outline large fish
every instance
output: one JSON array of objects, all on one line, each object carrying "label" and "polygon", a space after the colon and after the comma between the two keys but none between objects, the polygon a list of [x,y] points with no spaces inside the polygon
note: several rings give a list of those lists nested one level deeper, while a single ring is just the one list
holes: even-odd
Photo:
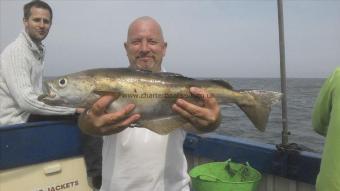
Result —
[{"label": "large fish", "polygon": [[39,100],[47,104],[57,106],[78,107],[89,107],[101,96],[107,94],[116,94],[120,97],[112,103],[109,110],[116,111],[129,103],[133,103],[137,106],[132,113],[140,113],[142,117],[138,122],[139,126],[146,128],[159,134],[167,134],[176,128],[183,126],[187,121],[171,110],[171,107],[179,97],[197,104],[202,104],[200,99],[190,94],[189,88],[194,86],[205,89],[216,98],[220,104],[228,104],[233,103],[237,105],[243,110],[255,127],[261,131],[265,130],[266,125],[272,104],[280,100],[281,93],[271,91],[253,90],[247,90],[239,91],[233,90],[232,86],[225,81],[219,80],[197,80],[173,73],[154,73],[147,71],[134,70],[126,68],[104,68],[100,69],[94,69],[66,75],[53,80],[45,81],[46,94],[39,96]]}]

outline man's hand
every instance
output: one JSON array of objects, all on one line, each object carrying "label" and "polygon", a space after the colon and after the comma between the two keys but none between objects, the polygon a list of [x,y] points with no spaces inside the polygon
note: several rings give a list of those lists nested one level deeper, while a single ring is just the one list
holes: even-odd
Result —
[{"label": "man's hand", "polygon": [[74,113],[79,114],[80,114],[84,112],[85,110],[85,108],[76,108],[76,112]]},{"label": "man's hand", "polygon": [[172,107],[172,109],[190,122],[192,127],[201,132],[209,132],[215,130],[219,125],[221,121],[221,115],[219,106],[215,98],[210,93],[203,89],[194,87],[190,87],[190,92],[194,95],[200,97],[203,102],[203,106],[199,106],[188,102],[182,99],[178,99]]},{"label": "man's hand", "polygon": [[119,111],[110,113],[107,113],[106,111],[108,107],[117,97],[111,95],[102,96],[98,101],[93,104],[93,106],[81,114],[78,120],[78,124],[81,130],[85,133],[95,135],[108,135],[120,132],[126,128],[132,123],[136,122],[140,118],[140,114],[134,114],[129,117],[129,113],[135,108],[135,104],[130,104],[126,106]]}]

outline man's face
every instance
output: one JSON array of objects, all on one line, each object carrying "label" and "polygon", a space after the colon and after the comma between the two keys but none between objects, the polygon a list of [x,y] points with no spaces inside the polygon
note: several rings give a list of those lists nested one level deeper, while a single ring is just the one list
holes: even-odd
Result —
[{"label": "man's face", "polygon": [[46,9],[34,7],[32,7],[31,10],[31,14],[28,19],[24,19],[25,30],[26,32],[31,38],[34,42],[36,42],[40,43],[48,34],[51,24],[51,17],[50,12]]},{"label": "man's face", "polygon": [[161,72],[161,64],[162,60],[165,55],[166,49],[167,44],[164,42],[159,25],[151,21],[140,21],[133,24],[130,29],[128,33],[128,38],[126,43],[124,44],[130,64],[130,68],[148,70],[155,72]]}]

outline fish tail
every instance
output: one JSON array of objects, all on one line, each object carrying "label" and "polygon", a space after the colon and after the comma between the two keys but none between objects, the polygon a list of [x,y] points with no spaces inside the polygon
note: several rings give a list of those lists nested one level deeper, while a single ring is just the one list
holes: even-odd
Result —
[{"label": "fish tail", "polygon": [[252,97],[253,99],[252,104],[239,104],[240,109],[245,112],[247,116],[257,129],[261,131],[265,131],[266,125],[268,120],[272,105],[280,101],[282,94],[279,92],[270,91],[256,90],[247,90],[245,91],[240,91],[240,93],[244,95],[245,94]]}]

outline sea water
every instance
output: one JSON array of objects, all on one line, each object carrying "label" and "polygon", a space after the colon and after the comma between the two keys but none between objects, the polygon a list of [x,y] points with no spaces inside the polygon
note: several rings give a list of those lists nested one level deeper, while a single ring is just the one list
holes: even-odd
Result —
[{"label": "sea water", "polygon": [[[312,150],[321,154],[325,138],[313,131],[311,120],[311,117],[314,103],[321,87],[325,79],[288,78],[287,81],[287,95],[288,129],[290,134],[288,139],[289,143],[296,143]],[[216,131],[216,133],[238,137],[264,143],[276,144],[280,144],[282,139],[282,106],[280,102],[273,106],[265,132],[261,132],[256,129],[242,111],[236,105],[231,105],[221,106],[221,109],[223,118],[221,126]],[[224,79],[232,85],[234,89],[253,89],[277,91],[281,92],[281,83],[279,78],[257,78],[253,79],[249,78],[234,78],[230,79]]]}]

